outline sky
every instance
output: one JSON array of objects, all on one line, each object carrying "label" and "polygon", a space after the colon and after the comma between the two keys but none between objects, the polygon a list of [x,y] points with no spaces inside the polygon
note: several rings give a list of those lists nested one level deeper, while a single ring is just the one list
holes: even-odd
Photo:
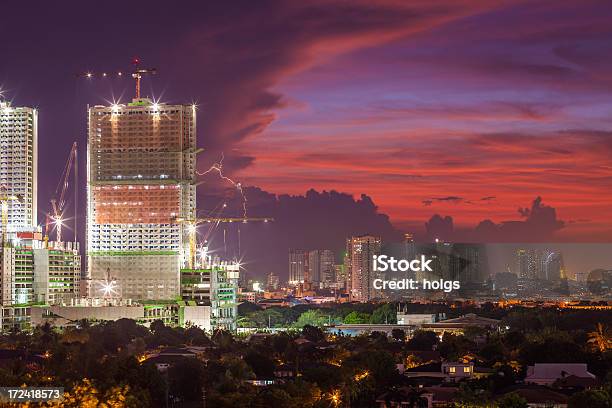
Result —
[{"label": "sky", "polygon": [[[292,245],[316,247],[322,235],[342,236],[360,232],[387,234],[394,239],[407,230],[427,240],[444,234],[446,239],[473,241],[611,242],[612,230],[612,4],[602,1],[414,1],[318,0],[306,2],[267,1],[182,2],[179,8],[166,2],[122,3],[91,9],[80,2],[5,4],[0,19],[5,39],[0,44],[0,90],[13,104],[37,106],[40,112],[40,221],[74,139],[80,144],[80,175],[85,174],[86,105],[130,100],[134,87],[130,80],[85,80],[75,73],[127,69],[134,55],[159,72],[143,82],[143,93],[168,102],[198,103],[198,144],[207,150],[198,159],[201,172],[223,156],[224,172],[250,189],[251,215],[275,215],[282,207],[285,221],[273,231],[284,241],[298,233]],[[209,174],[200,188],[200,206],[212,206],[221,185]],[[297,218],[311,220],[310,224],[297,227]],[[334,222],[351,213],[355,218]],[[79,191],[86,190],[81,176]]]}]

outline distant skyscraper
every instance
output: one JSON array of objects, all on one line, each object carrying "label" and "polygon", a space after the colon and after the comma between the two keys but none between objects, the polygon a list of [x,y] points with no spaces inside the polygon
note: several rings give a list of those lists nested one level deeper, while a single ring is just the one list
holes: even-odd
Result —
[{"label": "distant skyscraper", "polygon": [[404,236],[404,258],[408,260],[410,260],[415,259],[417,255],[416,252],[416,244],[414,240],[413,235],[410,233],[405,233]]},{"label": "distant skyscraper", "polygon": [[268,290],[277,290],[279,287],[279,276],[273,273],[269,273],[267,277],[267,284],[266,286]]},{"label": "distant skyscraper", "polygon": [[289,284],[295,285],[300,283],[304,283],[307,277],[308,259],[307,255],[307,251],[300,249],[293,249],[289,251]]},{"label": "distant skyscraper", "polygon": [[196,148],[196,117],[195,106],[158,104],[148,99],[134,99],[128,105],[97,106],[89,108],[88,127],[88,221],[87,240],[88,274],[92,280],[91,297],[99,296],[97,282],[106,279],[108,273],[120,285],[122,297],[136,299],[174,299],[180,294],[179,271],[189,255],[188,226],[174,223],[176,217],[193,219],[196,206],[195,184]]},{"label": "distant skyscraper", "polygon": [[37,139],[38,113],[36,109],[25,107],[12,107],[9,102],[0,101],[0,184],[3,188],[0,193],[17,197],[18,200],[7,200],[8,210],[8,222],[7,231],[11,232],[24,231],[34,231],[37,225]]},{"label": "distant skyscraper", "polygon": [[344,262],[343,264],[338,264],[334,265],[335,283],[335,287],[340,290],[345,290],[347,287],[347,277],[346,270]]},{"label": "distant skyscraper", "polygon": [[366,302],[377,296],[373,287],[373,281],[376,277],[373,267],[373,255],[379,255],[381,250],[381,238],[369,235],[347,238],[347,271],[350,275],[350,292],[353,299],[360,301]]},{"label": "distant skyscraper", "polygon": [[545,279],[551,282],[557,282],[561,280],[566,278],[565,270],[564,266],[563,257],[560,252],[550,252],[547,257],[545,261],[545,270],[546,274]]},{"label": "distant skyscraper", "polygon": [[329,285],[334,279],[335,272],[334,270],[335,258],[334,253],[330,250],[312,250],[308,252],[308,269],[306,281],[312,283],[316,289],[322,285]]}]

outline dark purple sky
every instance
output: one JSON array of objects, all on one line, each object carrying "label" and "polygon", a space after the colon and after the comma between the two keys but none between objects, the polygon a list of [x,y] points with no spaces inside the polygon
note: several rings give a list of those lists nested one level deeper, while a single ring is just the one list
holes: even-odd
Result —
[{"label": "dark purple sky", "polygon": [[[84,159],[86,105],[118,100],[126,103],[132,95],[132,80],[77,80],[75,72],[127,69],[134,54],[160,71],[154,79],[144,81],[143,92],[167,102],[197,102],[199,144],[207,149],[198,166],[203,170],[225,153],[225,171],[245,185],[258,186],[251,201],[268,200],[259,210],[274,211],[284,205],[289,224],[273,227],[279,236],[295,236],[295,246],[320,246],[311,236],[341,236],[365,230],[397,237],[388,221],[377,216],[376,205],[397,229],[415,231],[432,235],[447,234],[450,239],[477,240],[611,241],[612,233],[612,7],[609,2],[579,1],[492,2],[488,1],[297,1],[196,2],[137,2],[85,4],[81,2],[9,3],[2,5],[0,20],[4,39],[0,44],[0,88],[17,105],[34,105],[40,109],[40,218],[74,139],[79,141]],[[265,192],[303,196],[308,189],[343,191],[349,195],[288,197],[282,202]],[[358,212],[361,194],[366,194],[376,204],[358,219],[345,218]],[[337,200],[351,198],[342,205],[356,209],[335,212]],[[215,181],[209,176],[202,186],[202,198]],[[313,218],[306,226],[290,223],[299,217]],[[323,223],[321,214],[338,214]],[[284,256],[284,244],[275,257]]]}]

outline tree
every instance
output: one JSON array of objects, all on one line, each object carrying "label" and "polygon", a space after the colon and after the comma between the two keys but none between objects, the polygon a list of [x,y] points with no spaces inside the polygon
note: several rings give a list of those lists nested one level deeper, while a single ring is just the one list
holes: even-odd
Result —
[{"label": "tree", "polygon": [[405,331],[401,329],[397,329],[397,328],[392,330],[392,334],[391,332],[393,338],[398,341],[404,341],[406,337]]},{"label": "tree", "polygon": [[371,316],[366,313],[362,313],[355,311],[354,311],[350,313],[344,318],[344,323],[347,324],[364,324],[368,322]]},{"label": "tree", "polygon": [[315,342],[323,341],[325,338],[325,336],[323,332],[320,328],[310,325],[305,325],[302,330],[302,334],[306,339],[310,341]]},{"label": "tree", "polygon": [[439,340],[437,335],[432,331],[418,330],[414,332],[414,333],[412,338],[408,341],[408,349],[414,350],[431,351],[434,345],[438,344]]},{"label": "tree", "polygon": [[297,321],[293,326],[297,328],[302,328],[308,325],[309,326],[321,327],[328,323],[329,318],[321,313],[319,310],[309,310],[302,313],[299,317]]},{"label": "tree", "polygon": [[274,374],[275,365],[273,360],[266,356],[260,353],[253,351],[247,353],[244,359],[245,361],[251,368],[257,377],[266,378],[272,378]]},{"label": "tree", "polygon": [[178,397],[186,401],[194,401],[201,400],[201,395],[203,380],[203,370],[202,363],[198,360],[194,358],[182,358],[169,368],[168,373],[169,388],[171,395]]},{"label": "tree", "polygon": [[517,393],[511,392],[513,393],[508,393],[503,396],[497,400],[497,408],[528,408],[528,404],[526,400]]},{"label": "tree", "polygon": [[580,408],[584,407],[593,408],[610,408],[612,405],[612,395],[603,389],[596,389],[594,390],[587,390],[579,392],[571,396],[568,402],[568,408]]},{"label": "tree", "polygon": [[374,310],[370,318],[370,323],[377,324],[397,324],[397,315],[394,304],[387,303]]},{"label": "tree", "polygon": [[603,352],[607,350],[612,348],[612,338],[610,335],[609,331],[601,322],[597,323],[596,328],[594,331],[588,333],[588,342],[593,349]]}]

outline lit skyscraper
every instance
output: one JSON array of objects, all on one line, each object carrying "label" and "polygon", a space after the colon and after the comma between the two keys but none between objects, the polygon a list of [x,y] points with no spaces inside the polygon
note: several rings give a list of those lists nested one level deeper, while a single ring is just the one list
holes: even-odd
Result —
[{"label": "lit skyscraper", "polygon": [[0,193],[20,198],[16,200],[8,200],[8,222],[7,231],[11,232],[22,231],[34,231],[37,225],[37,122],[38,113],[36,109],[25,107],[12,107],[9,102],[0,101],[0,186],[4,187]]},{"label": "lit skyscraper", "polygon": [[311,283],[318,289],[323,283],[328,285],[333,281],[335,260],[335,256],[331,250],[312,250],[308,252],[308,266],[307,281]]},{"label": "lit skyscraper", "polygon": [[196,117],[195,106],[158,104],[148,99],[135,99],[127,105],[97,106],[89,108],[88,123],[88,219],[87,244],[88,274],[91,279],[90,296],[100,297],[98,283],[110,279],[117,281],[117,291],[122,298],[145,299],[173,299],[179,295],[179,270],[190,252],[186,227],[173,222],[176,217],[193,218],[196,206],[195,183],[196,153]]},{"label": "lit skyscraper", "polygon": [[307,253],[308,252],[301,249],[293,249],[289,251],[289,284],[295,285],[300,283],[304,283],[307,273],[308,262]]},{"label": "lit skyscraper", "polygon": [[350,292],[351,296],[354,300],[366,302],[376,297],[373,285],[373,281],[376,277],[373,268],[373,255],[379,255],[381,250],[381,238],[369,235],[347,238],[347,256],[345,259],[347,272],[350,276]]}]

